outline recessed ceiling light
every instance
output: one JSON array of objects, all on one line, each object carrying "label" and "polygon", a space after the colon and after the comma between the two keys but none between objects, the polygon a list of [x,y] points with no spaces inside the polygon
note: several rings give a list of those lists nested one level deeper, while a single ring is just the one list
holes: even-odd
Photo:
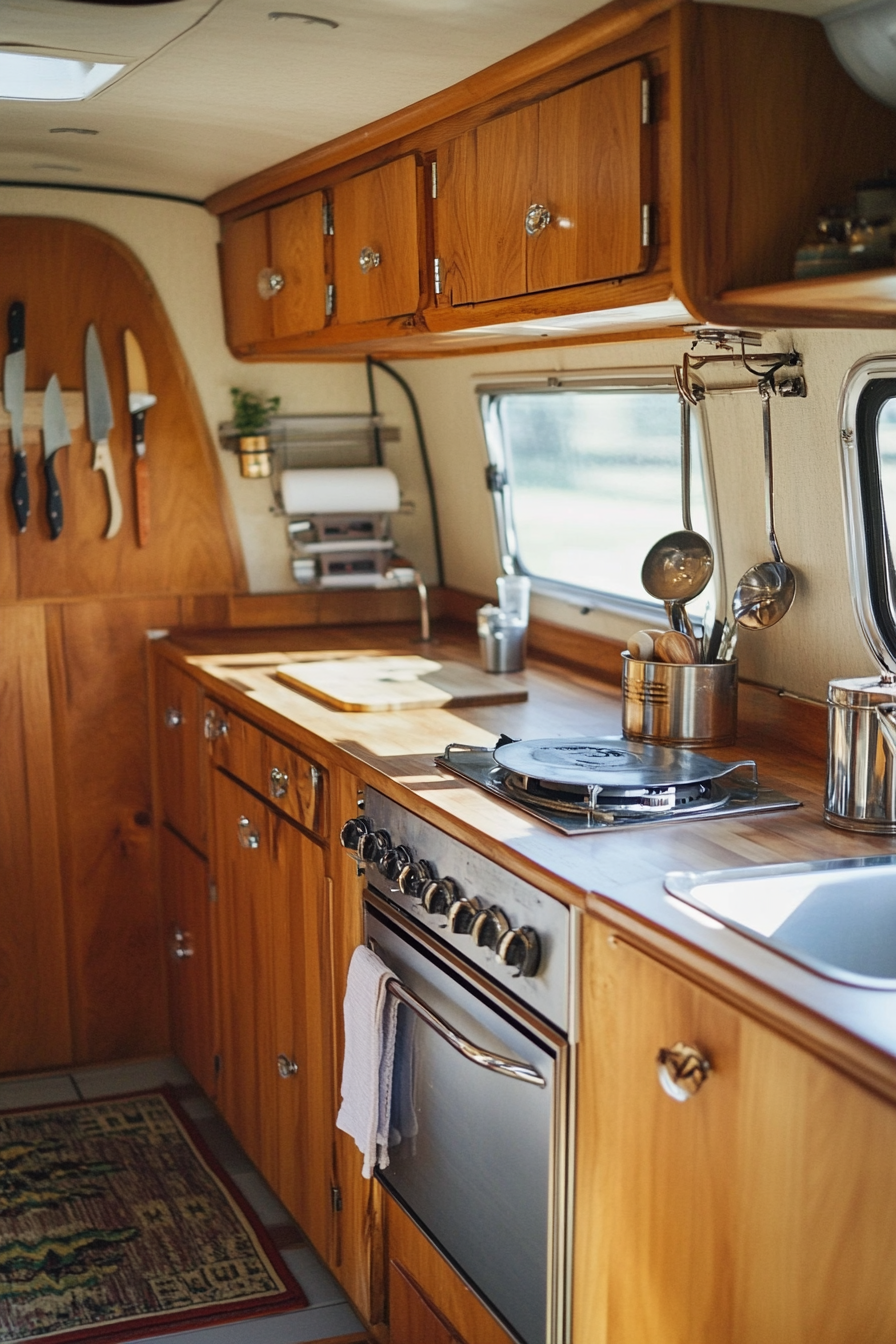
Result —
[{"label": "recessed ceiling light", "polygon": [[20,52],[0,51],[0,99],[30,101],[77,101],[88,97],[124,68],[124,64],[116,64],[47,56]]},{"label": "recessed ceiling light", "polygon": [[273,11],[268,13],[268,20],[295,19],[311,24],[319,24],[334,29],[339,27],[338,22],[327,18],[303,13],[288,11]]},{"label": "recessed ceiling light", "polygon": [[62,127],[49,128],[49,134],[69,134],[93,136],[98,135],[99,131],[95,129],[76,127]]}]

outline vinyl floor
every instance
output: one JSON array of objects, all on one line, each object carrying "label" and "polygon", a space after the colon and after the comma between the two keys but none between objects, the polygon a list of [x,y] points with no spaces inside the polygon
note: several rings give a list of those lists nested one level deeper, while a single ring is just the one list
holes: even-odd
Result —
[{"label": "vinyl floor", "polygon": [[258,1215],[305,1292],[308,1308],[255,1318],[245,1322],[135,1338],[134,1344],[312,1344],[346,1344],[367,1339],[359,1320],[336,1281],[309,1246],[300,1229],[249,1160],[210,1101],[177,1059],[168,1058],[79,1069],[59,1075],[0,1080],[0,1111],[71,1101],[90,1100],[170,1084],[207,1144]]}]

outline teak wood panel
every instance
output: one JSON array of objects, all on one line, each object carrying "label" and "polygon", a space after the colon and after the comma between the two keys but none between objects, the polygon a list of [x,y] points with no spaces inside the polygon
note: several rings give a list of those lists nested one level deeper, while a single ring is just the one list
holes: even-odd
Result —
[{"label": "teak wood panel", "polygon": [[[336,289],[336,315],[340,325],[414,313],[420,298],[420,262],[418,258],[417,168],[415,156],[409,154],[386,165],[338,184],[333,193],[334,243],[334,269]],[[380,256],[380,264],[364,274],[358,262],[362,249],[369,247]]]},{"label": "teak wood panel", "polygon": [[[326,771],[238,715],[232,713],[216,701],[207,700],[208,708],[226,729],[208,742],[208,753],[214,764],[226,770],[307,829],[319,833],[324,831],[326,823]],[[287,778],[276,782],[272,776],[274,769]],[[277,788],[286,790],[278,797]]]},{"label": "teak wood panel", "polygon": [[[893,1269],[896,1234],[896,1110],[789,1042],[629,945],[594,919],[584,924],[582,1043],[580,1053],[574,1305],[574,1344],[610,1344],[628,1340],[675,1344],[841,1344],[845,1338],[884,1344],[896,1335],[896,1280]],[[656,1052],[678,1041],[697,1046],[714,1069],[698,1094],[683,1104],[668,1098],[657,1081]]]},{"label": "teak wood panel", "polygon": [[217,1041],[214,1008],[214,960],[208,865],[195,851],[166,825],[159,830],[160,872],[165,918],[169,1015],[172,1048],[209,1096],[214,1096],[216,1086],[215,1057]]},{"label": "teak wood panel", "polygon": [[162,927],[151,854],[151,797],[146,630],[176,625],[180,608],[177,598],[100,600],[47,607],[47,619],[57,810],[64,885],[75,1054],[79,1063],[153,1054],[168,1048],[168,1028],[165,1008]]},{"label": "teak wood panel", "polygon": [[235,348],[269,338],[273,331],[271,301],[262,299],[257,287],[257,279],[260,271],[268,266],[270,255],[268,211],[260,211],[228,225],[223,232],[220,248],[222,286],[229,344]]},{"label": "teak wood panel", "polygon": [[72,1056],[64,912],[55,805],[56,785],[44,614],[39,606],[2,609],[0,625],[0,721],[3,725],[3,745],[0,754],[0,1022],[0,1073],[40,1069],[68,1062]]},{"label": "teak wood panel", "polygon": [[283,276],[284,286],[269,302],[272,316],[273,336],[280,337],[316,331],[326,324],[326,282],[323,219],[324,194],[315,192],[269,211],[270,243],[270,263],[273,270]]},{"label": "teak wood panel", "polygon": [[156,666],[155,705],[159,785],[163,818],[200,853],[207,854],[207,772],[203,722],[204,699],[201,686],[185,672],[165,660],[159,660]]},{"label": "teak wood panel", "polygon": [[[246,586],[231,510],[199,400],[175,334],[148,275],[132,252],[112,236],[90,226],[65,219],[0,216],[0,311],[16,298],[26,303],[26,386],[42,392],[54,371],[65,389],[84,389],[84,335],[91,321],[96,325],[103,353],[115,422],[108,439],[125,516],[119,534],[106,540],[109,510],[103,474],[92,470],[93,450],[86,425],[72,431],[72,445],[58,451],[54,460],[63,498],[64,524],[60,538],[51,542],[46,514],[42,454],[35,444],[28,457],[32,511],[25,534],[16,535],[17,569],[16,596],[29,600],[128,593],[139,594],[225,592]],[[128,407],[123,339],[126,328],[134,332],[145,355],[150,390],[159,400],[145,415],[151,499],[151,527],[147,546],[137,546],[131,428]],[[12,461],[6,457],[0,475],[7,493]]]},{"label": "teak wood panel", "polygon": [[429,1344],[466,1344],[445,1320],[401,1264],[393,1260],[389,1264],[389,1344],[418,1344],[424,1340]]}]

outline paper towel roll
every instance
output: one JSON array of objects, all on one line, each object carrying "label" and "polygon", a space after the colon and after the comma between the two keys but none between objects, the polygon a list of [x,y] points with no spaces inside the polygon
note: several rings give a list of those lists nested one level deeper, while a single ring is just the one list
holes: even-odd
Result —
[{"label": "paper towel roll", "polygon": [[285,470],[281,476],[281,489],[284,510],[287,514],[298,515],[357,512],[370,513],[393,512],[399,510],[400,496],[398,480],[390,468],[378,467]]}]

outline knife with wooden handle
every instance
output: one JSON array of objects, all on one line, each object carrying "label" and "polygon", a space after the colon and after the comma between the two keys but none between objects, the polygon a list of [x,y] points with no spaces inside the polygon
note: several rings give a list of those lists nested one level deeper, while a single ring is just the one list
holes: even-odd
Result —
[{"label": "knife with wooden handle", "polygon": [[132,331],[125,330],[124,339],[134,455],[134,478],[137,519],[138,543],[142,548],[148,544],[150,523],[150,486],[145,437],[145,416],[148,409],[156,404],[157,398],[149,392],[147,371],[142,349]]},{"label": "knife with wooden handle", "polygon": [[27,473],[27,459],[24,447],[25,346],[25,304],[17,300],[10,305],[7,316],[9,345],[4,367],[4,402],[11,419],[11,441],[13,449],[13,469],[12,502],[20,533],[25,531],[30,511],[29,487]]},{"label": "knife with wooden handle", "polygon": [[98,336],[94,325],[90,324],[87,330],[85,345],[85,357],[88,421],[91,440],[94,444],[93,471],[103,471],[106,481],[110,511],[109,521],[104,537],[112,539],[120,530],[122,519],[122,506],[115,475],[108,439],[109,432],[114,425],[114,420],[107,378]]}]

